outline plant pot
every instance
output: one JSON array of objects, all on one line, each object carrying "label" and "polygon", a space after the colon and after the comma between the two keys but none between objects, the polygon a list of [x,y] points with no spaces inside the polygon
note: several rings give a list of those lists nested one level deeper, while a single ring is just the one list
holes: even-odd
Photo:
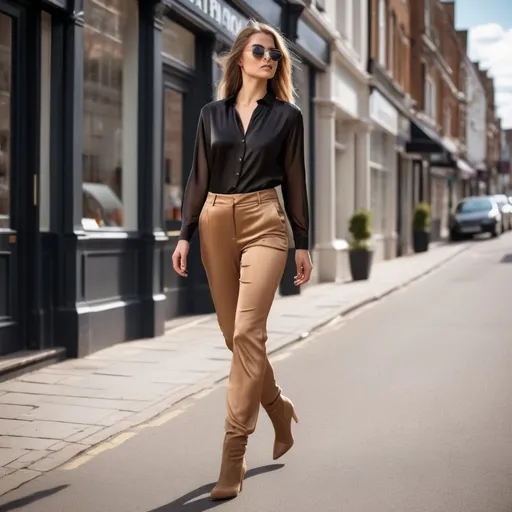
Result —
[{"label": "plant pot", "polygon": [[369,250],[365,249],[354,249],[349,251],[349,255],[350,269],[353,281],[366,280],[369,278],[371,269],[373,256],[373,252]]},{"label": "plant pot", "polygon": [[419,253],[428,251],[429,245],[429,232],[422,230],[414,230],[413,235],[413,248],[415,253]]}]

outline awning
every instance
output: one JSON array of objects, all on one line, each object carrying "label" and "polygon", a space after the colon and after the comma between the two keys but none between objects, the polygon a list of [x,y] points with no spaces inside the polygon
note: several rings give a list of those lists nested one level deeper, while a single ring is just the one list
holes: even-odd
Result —
[{"label": "awning", "polygon": [[464,179],[467,179],[472,177],[476,175],[476,170],[470,166],[467,162],[462,159],[457,159],[457,167],[460,172],[460,176]]},{"label": "awning", "polygon": [[445,152],[445,149],[438,134],[430,127],[422,123],[421,124],[416,120],[411,120],[410,127],[411,132],[410,141],[406,143],[406,152],[411,153],[426,154],[437,153],[441,153]]}]

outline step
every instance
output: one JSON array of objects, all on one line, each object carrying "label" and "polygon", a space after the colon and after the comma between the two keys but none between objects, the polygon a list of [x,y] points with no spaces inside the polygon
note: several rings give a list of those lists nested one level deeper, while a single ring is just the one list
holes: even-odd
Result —
[{"label": "step", "polygon": [[2,382],[19,376],[62,361],[66,358],[66,349],[59,347],[40,350],[32,350],[20,351],[0,357],[0,382]]}]

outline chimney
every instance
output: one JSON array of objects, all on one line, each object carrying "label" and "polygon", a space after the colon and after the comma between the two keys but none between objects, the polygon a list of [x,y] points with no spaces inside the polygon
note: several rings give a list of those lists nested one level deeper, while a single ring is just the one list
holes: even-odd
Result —
[{"label": "chimney", "polygon": [[467,52],[468,31],[469,30],[457,30],[457,35],[462,46],[464,50],[464,52]]},{"label": "chimney", "polygon": [[445,11],[448,14],[450,21],[451,26],[454,27],[455,25],[455,3],[454,1],[450,1],[448,2],[443,2],[442,4]]}]

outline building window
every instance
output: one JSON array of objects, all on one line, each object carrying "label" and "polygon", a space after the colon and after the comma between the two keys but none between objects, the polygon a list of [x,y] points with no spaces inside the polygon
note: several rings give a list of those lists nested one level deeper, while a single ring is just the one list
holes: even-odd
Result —
[{"label": "building window", "polygon": [[114,228],[137,229],[137,203],[138,181],[137,171],[138,107],[138,2],[134,0],[84,0],[84,104],[83,137],[83,224],[85,229]]},{"label": "building window", "polygon": [[424,0],[425,2],[425,10],[424,14],[425,20],[425,32],[430,35],[431,21],[431,9],[430,0]]},{"label": "building window", "polygon": [[431,76],[427,74],[425,81],[425,112],[432,120],[437,121],[437,98],[436,85],[434,80]]},{"label": "building window", "polygon": [[395,62],[394,54],[395,50],[395,45],[396,17],[394,11],[391,15],[390,20],[389,36],[388,39],[389,41],[388,46],[389,64],[388,66],[391,76],[395,76],[395,68],[394,70]]},{"label": "building window", "polygon": [[447,101],[445,105],[444,112],[444,135],[451,138],[451,134],[452,130],[451,131],[452,123],[452,110],[450,105],[448,101]]},{"label": "building window", "polygon": [[386,29],[387,17],[386,0],[379,0],[379,12],[378,16],[379,20],[379,63],[382,67],[386,68]]},{"label": "building window", "polygon": [[362,15],[363,3],[358,0],[352,0],[353,22],[353,47],[357,54],[361,56],[363,44],[362,37],[364,36],[364,32],[361,28],[362,24]]},{"label": "building window", "polygon": [[195,68],[195,35],[191,32],[180,25],[165,17],[162,39],[162,52],[163,56],[187,67],[193,69]]},{"label": "building window", "polygon": [[338,0],[336,3],[336,12],[337,28],[340,34],[343,39],[348,40],[348,32],[349,22],[347,14],[348,10],[348,2],[351,2],[353,0]]}]

